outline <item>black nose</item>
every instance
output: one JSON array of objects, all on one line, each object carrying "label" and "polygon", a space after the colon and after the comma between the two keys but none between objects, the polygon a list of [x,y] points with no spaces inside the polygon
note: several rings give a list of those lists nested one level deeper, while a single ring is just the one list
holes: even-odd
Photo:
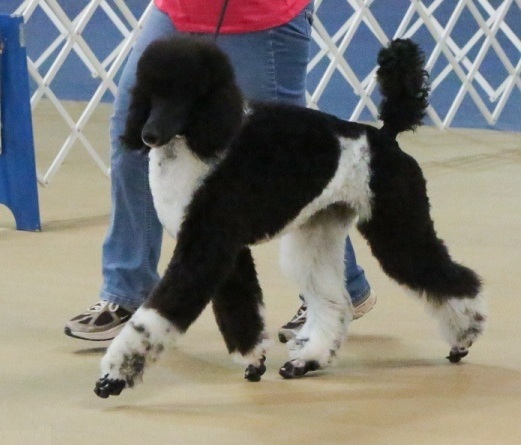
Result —
[{"label": "black nose", "polygon": [[160,137],[158,133],[157,132],[150,129],[143,129],[141,137],[142,137],[143,142],[147,145],[151,147],[154,147],[159,145]]}]

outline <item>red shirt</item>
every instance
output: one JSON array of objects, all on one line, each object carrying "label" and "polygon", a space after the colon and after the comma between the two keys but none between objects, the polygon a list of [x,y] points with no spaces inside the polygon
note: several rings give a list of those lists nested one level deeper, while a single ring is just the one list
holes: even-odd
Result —
[{"label": "red shirt", "polygon": [[[291,21],[309,4],[311,0],[229,0],[223,23],[220,32],[224,34],[240,33],[258,31],[275,27]],[[154,0],[157,8],[169,15],[177,30],[185,32],[212,33],[216,30],[224,0]]]}]

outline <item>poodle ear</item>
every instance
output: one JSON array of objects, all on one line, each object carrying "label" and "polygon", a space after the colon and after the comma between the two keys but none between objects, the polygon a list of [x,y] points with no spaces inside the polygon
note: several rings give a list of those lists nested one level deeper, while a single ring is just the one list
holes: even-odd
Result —
[{"label": "poodle ear", "polygon": [[149,117],[151,106],[150,102],[144,94],[141,94],[138,88],[134,88],[131,92],[131,101],[127,115],[124,132],[120,137],[120,139],[126,147],[131,150],[142,150],[146,147],[142,140],[142,129]]},{"label": "poodle ear", "polygon": [[230,83],[216,90],[204,98],[192,112],[190,120],[186,133],[190,147],[195,152],[201,157],[206,158],[211,158],[217,156],[224,149],[225,149],[236,131],[241,124],[243,112],[243,103],[241,94],[234,82]]}]

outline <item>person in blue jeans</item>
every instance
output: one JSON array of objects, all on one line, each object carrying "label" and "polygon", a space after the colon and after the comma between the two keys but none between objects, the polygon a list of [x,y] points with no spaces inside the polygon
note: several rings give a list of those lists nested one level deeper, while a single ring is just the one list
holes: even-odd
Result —
[{"label": "person in blue jeans", "polygon": [[[119,138],[123,132],[130,100],[130,91],[135,81],[137,63],[144,49],[154,40],[182,33],[211,33],[215,31],[221,10],[216,9],[213,17],[205,0],[155,0],[155,4],[134,46],[121,75],[110,128],[111,148],[111,192],[112,208],[110,225],[102,250],[103,283],[99,301],[87,310],[68,321],[65,327],[66,335],[92,341],[110,340],[116,336],[134,312],[144,301],[160,278],[157,269],[160,256],[163,230],[155,211],[148,181],[148,157],[144,154],[126,150]],[[228,55],[235,70],[237,80],[246,100],[278,101],[305,106],[305,79],[310,47],[313,6],[308,0],[273,0],[258,11],[258,3],[246,0],[240,4],[231,3],[226,11],[217,43]],[[355,318],[359,318],[374,306],[376,299],[361,267],[357,265],[354,250],[348,237],[345,244],[346,286],[355,308]],[[293,338],[306,320],[307,307],[303,296],[302,303],[296,315],[279,330],[279,338],[283,343]],[[284,23],[273,22],[274,17],[290,17]],[[203,11],[199,23],[192,11]]]}]

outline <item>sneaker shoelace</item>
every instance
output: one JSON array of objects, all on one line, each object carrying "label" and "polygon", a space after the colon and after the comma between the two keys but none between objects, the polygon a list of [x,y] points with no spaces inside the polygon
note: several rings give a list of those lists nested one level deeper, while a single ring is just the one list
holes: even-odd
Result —
[{"label": "sneaker shoelace", "polygon": [[115,312],[119,309],[119,305],[109,302],[101,300],[94,305],[90,308],[89,307],[88,312],[96,313],[100,313],[101,312],[108,306],[108,310],[111,312]]}]

